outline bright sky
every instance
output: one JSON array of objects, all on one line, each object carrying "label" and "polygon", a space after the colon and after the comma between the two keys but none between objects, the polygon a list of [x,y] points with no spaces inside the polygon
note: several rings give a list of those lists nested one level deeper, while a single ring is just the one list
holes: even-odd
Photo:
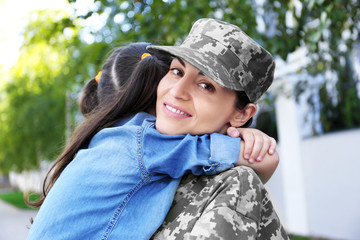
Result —
[{"label": "bright sky", "polygon": [[4,70],[8,70],[12,66],[15,64],[19,54],[18,50],[22,42],[21,31],[25,26],[27,22],[27,16],[30,11],[37,9],[41,10],[48,9],[62,9],[68,7],[68,2],[65,0],[0,0],[0,63],[4,68]]}]

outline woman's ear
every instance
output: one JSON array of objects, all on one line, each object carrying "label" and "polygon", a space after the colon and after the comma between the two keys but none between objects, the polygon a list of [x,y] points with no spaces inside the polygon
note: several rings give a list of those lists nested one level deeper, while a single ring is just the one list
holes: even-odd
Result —
[{"label": "woman's ear", "polygon": [[237,109],[233,116],[231,122],[230,120],[230,125],[234,127],[240,127],[244,125],[248,120],[254,116],[257,111],[257,107],[255,104],[251,103],[249,103],[242,109],[241,110]]}]

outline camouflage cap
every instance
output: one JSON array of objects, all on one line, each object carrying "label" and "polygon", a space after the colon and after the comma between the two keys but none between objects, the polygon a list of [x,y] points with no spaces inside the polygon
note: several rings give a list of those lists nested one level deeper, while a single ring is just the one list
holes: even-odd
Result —
[{"label": "camouflage cap", "polygon": [[273,58],[270,53],[263,48],[238,27],[229,23],[209,18],[204,18],[196,21],[192,27],[189,34],[180,46],[161,46],[151,45],[146,48],[151,52],[165,52],[180,58],[191,64],[208,77],[225,88],[237,91],[244,91],[251,102],[256,102],[266,91],[270,86],[273,80],[274,75],[275,63]]}]

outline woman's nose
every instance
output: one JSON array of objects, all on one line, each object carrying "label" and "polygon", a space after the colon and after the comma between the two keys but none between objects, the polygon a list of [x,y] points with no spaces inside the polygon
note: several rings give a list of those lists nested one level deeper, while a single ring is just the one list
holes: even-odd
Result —
[{"label": "woman's nose", "polygon": [[179,79],[172,87],[170,91],[171,95],[175,98],[177,99],[188,100],[190,96],[190,86],[189,82],[187,78],[183,77],[184,78]]}]

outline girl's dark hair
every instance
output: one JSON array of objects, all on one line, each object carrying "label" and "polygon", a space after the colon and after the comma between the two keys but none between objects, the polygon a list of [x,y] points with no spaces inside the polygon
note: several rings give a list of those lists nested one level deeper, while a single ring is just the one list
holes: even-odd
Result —
[{"label": "girl's dark hair", "polygon": [[[140,61],[142,54],[149,53],[145,48],[150,44],[146,43],[131,43],[129,45],[115,49],[103,66],[101,75],[98,83],[93,79],[86,84],[83,89],[79,104],[81,113],[86,117],[95,110],[102,108],[109,103],[117,99],[125,94],[133,94],[136,90],[136,94],[143,97],[150,98],[151,101],[147,102],[150,107],[155,107],[157,85],[160,79],[154,79],[150,76],[151,80],[147,80],[146,74],[157,74],[153,71],[158,71],[157,67],[167,72],[172,58],[170,56],[157,54],[150,56],[151,59],[144,58],[144,61]],[[127,101],[130,107],[136,102],[128,101]],[[144,74],[145,76],[140,76]]]},{"label": "girl's dark hair", "polygon": [[91,139],[96,133],[105,128],[112,126],[120,119],[142,111],[155,108],[157,87],[160,80],[168,71],[171,60],[170,56],[156,55],[153,54],[141,60],[142,53],[149,53],[146,49],[147,43],[133,43],[126,46],[115,49],[103,66],[101,76],[98,83],[93,79],[85,85],[80,102],[80,108],[86,119],[75,129],[69,143],[57,159],[50,169],[44,181],[42,194],[37,201],[31,201],[27,198],[27,204],[34,207],[40,207],[49,191],[64,169],[73,159],[80,148],[86,148]]}]

